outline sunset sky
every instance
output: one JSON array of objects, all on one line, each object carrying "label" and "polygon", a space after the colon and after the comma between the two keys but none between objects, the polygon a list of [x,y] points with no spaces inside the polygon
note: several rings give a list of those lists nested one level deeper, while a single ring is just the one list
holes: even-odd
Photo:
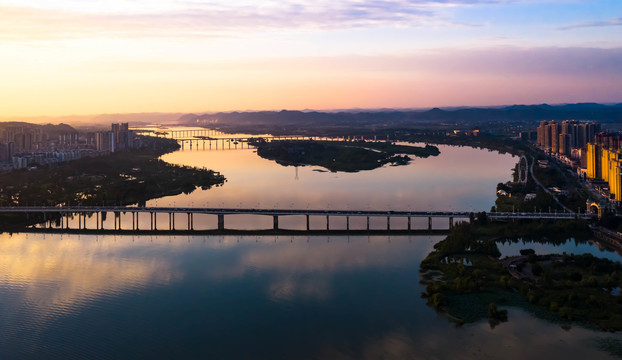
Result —
[{"label": "sunset sky", "polygon": [[144,112],[191,112],[280,109],[413,108],[444,106],[588,102],[622,102],[622,0],[343,0],[149,0],[0,0],[0,116],[22,116]]}]

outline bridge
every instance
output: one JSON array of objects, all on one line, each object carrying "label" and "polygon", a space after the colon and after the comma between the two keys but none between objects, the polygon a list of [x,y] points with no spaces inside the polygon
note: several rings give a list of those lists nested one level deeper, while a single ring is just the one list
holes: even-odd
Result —
[{"label": "bridge", "polygon": [[[266,230],[276,231],[285,230],[279,227],[279,218],[286,216],[304,216],[306,220],[306,232],[321,231],[325,233],[333,231],[343,231],[343,229],[331,229],[331,218],[341,217],[346,219],[345,231],[355,230],[350,228],[350,218],[357,217],[366,219],[366,228],[357,231],[376,231],[389,232],[397,230],[391,228],[391,218],[402,218],[407,219],[407,228],[398,230],[410,232],[426,230],[430,232],[434,231],[432,222],[432,218],[444,218],[448,220],[449,226],[445,231],[453,229],[454,219],[469,219],[471,212],[463,211],[395,211],[373,210],[333,210],[289,209],[213,208],[179,207],[135,207],[113,206],[83,206],[49,207],[34,206],[30,207],[0,207],[0,213],[7,214],[25,214],[29,223],[37,222],[41,227],[28,227],[40,231],[44,229],[67,232],[74,230],[87,230],[87,218],[95,218],[97,224],[89,230],[129,232],[149,231],[153,232],[158,231],[158,214],[168,215],[168,220],[159,231],[178,231],[195,232],[194,217],[199,214],[217,216],[217,226],[214,230],[222,232],[228,230],[225,226],[225,216],[230,215],[265,216],[273,217],[272,229],[257,229],[257,231]],[[488,218],[498,220],[537,219],[547,219],[570,220],[578,218],[585,219],[594,218],[594,214],[558,213],[537,213],[487,212]],[[381,230],[370,228],[370,218],[386,218],[386,228]],[[325,229],[311,229],[310,217],[320,217],[325,218]],[[427,218],[427,229],[413,229],[412,224],[412,218]],[[185,214],[188,223],[180,229],[176,227],[175,222],[176,214]],[[104,229],[104,221],[108,213],[114,214],[114,229]],[[139,220],[140,215],[149,217],[149,227],[145,229],[140,229]],[[132,226],[122,230],[122,216],[131,216]],[[77,215],[77,229],[74,222],[72,229],[70,219],[74,219]]]},{"label": "bridge", "polygon": [[179,130],[157,129],[150,129],[132,128],[133,133],[145,135],[165,137],[180,140],[194,140],[198,139],[213,140],[232,140],[247,141],[252,139],[281,140],[309,139],[324,140],[333,140],[348,141],[364,138],[361,136],[341,136],[337,137],[292,135],[259,135],[253,136],[246,135],[242,137],[233,137],[226,133],[219,131],[205,128],[201,129],[183,129]]},{"label": "bridge", "polygon": [[350,138],[335,138],[311,136],[282,136],[230,137],[206,137],[197,136],[193,137],[178,137],[174,138],[181,146],[182,150],[188,147],[191,149],[199,149],[200,145],[202,145],[202,149],[237,149],[239,147],[241,150],[246,144],[246,148],[250,148],[250,143],[259,140],[269,141],[290,140],[305,140],[328,141],[350,141]]},{"label": "bridge", "polygon": [[268,141],[291,140],[339,141],[350,141],[363,140],[364,136],[342,136],[338,137],[316,136],[292,135],[256,135],[232,136],[216,130],[204,129],[173,130],[157,129],[132,129],[136,134],[161,137],[170,138],[176,140],[180,144],[182,148],[198,149],[202,146],[202,150],[211,149],[237,149],[239,144],[239,149],[250,147],[249,142],[260,140]]}]

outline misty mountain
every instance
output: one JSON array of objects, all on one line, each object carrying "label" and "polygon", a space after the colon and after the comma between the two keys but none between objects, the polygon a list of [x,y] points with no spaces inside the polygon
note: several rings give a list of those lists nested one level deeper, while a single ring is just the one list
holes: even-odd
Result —
[{"label": "misty mountain", "polygon": [[579,103],[575,104],[551,105],[546,104],[534,105],[516,105],[492,108],[457,108],[446,110],[438,108],[422,111],[409,110],[405,111],[394,110],[349,112],[288,111],[226,112],[199,115],[193,114],[186,114],[179,119],[179,123],[214,123],[223,128],[232,127],[243,127],[299,129],[321,126],[355,127],[368,126],[391,126],[410,127],[448,124],[480,126],[493,123],[499,124],[506,123],[536,123],[542,120],[565,120],[569,119],[598,121],[602,123],[611,123],[622,122],[622,105],[607,105],[592,103]]},{"label": "misty mountain", "polygon": [[128,114],[103,114],[92,117],[89,121],[89,123],[96,124],[103,124],[108,126],[112,123],[128,122],[133,126],[143,124],[160,124],[175,123],[180,119],[181,113],[132,113]]},{"label": "misty mountain", "polygon": [[16,127],[32,129],[40,129],[42,132],[50,134],[62,134],[75,133],[78,131],[71,126],[67,124],[62,123],[57,125],[49,124],[42,125],[23,122],[16,122],[12,121],[10,122],[0,122],[0,129],[3,129],[12,127]]}]

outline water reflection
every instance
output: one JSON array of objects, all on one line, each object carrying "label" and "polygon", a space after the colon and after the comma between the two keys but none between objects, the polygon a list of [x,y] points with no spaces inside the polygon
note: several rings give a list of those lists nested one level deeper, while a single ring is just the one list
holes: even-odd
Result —
[{"label": "water reflection", "polygon": [[[229,333],[245,340],[256,336],[247,326],[256,331],[258,326],[282,333],[281,326],[294,327],[294,331],[306,331],[303,327],[296,329],[296,317],[311,320],[309,316],[329,310],[314,326],[316,331],[320,331],[336,309],[359,300],[351,291],[361,292],[360,283],[369,272],[401,273],[405,267],[414,275],[421,254],[428,252],[438,237],[397,238],[390,242],[384,237],[332,237],[291,238],[275,237],[139,237],[32,235],[0,236],[1,270],[0,289],[0,358],[24,358],[30,351],[33,357],[40,357],[42,347],[47,357],[69,358],[96,351],[115,358],[123,357],[129,345],[115,338],[119,331],[126,338],[137,337],[131,345],[142,356],[169,357],[158,352],[183,338],[216,331],[212,336],[223,337],[217,330],[224,325]],[[362,287],[378,301],[386,296],[386,290],[373,289],[377,279]],[[418,298],[416,280],[402,276],[402,280],[414,286],[400,302]],[[225,354],[233,339],[220,339],[208,344]],[[183,350],[193,357],[209,354],[196,343]],[[256,357],[272,358],[277,346],[258,353],[259,347],[252,350]],[[69,348],[65,336],[77,331],[80,335]],[[372,315],[355,305],[354,313],[364,317]],[[388,324],[400,319],[393,316],[381,319]],[[98,337],[109,338],[103,349]],[[316,344],[322,343],[322,338],[312,339]],[[301,350],[294,347],[289,350],[292,354]]]},{"label": "water reflection", "polygon": [[356,173],[341,173],[319,172],[323,168],[310,166],[294,168],[282,166],[272,161],[260,158],[252,149],[234,151],[182,150],[163,156],[163,160],[176,164],[210,168],[221,172],[228,180],[223,186],[205,191],[197,190],[193,194],[167,197],[148,202],[149,206],[181,206],[236,207],[338,209],[437,210],[489,210],[494,203],[496,184],[510,179],[511,170],[517,161],[511,155],[466,147],[439,146],[441,153],[438,157],[417,158],[407,166],[386,166],[375,170]]},{"label": "water reflection", "polygon": [[529,241],[508,242],[496,242],[502,257],[509,256],[516,256],[520,255],[520,250],[525,249],[532,249],[538,254],[560,254],[564,252],[577,255],[590,254],[596,257],[608,259],[614,261],[622,261],[622,255],[618,249],[614,249],[604,244],[599,243],[595,240],[587,241],[577,241],[574,239],[567,239],[565,242],[558,244],[545,243]]},{"label": "water reflection", "polygon": [[0,359],[97,357],[104,358],[287,358],[332,359],[488,357],[531,358],[553,353],[599,358],[605,356],[584,343],[594,332],[582,329],[563,330],[558,326],[535,319],[517,309],[510,309],[510,321],[491,330],[486,322],[456,328],[431,310],[420,297],[419,263],[443,237],[242,237],[224,236],[216,237],[158,236],[150,237],[2,235],[0,239]]},{"label": "water reflection", "polygon": [[[173,280],[176,276],[167,262],[161,259],[123,256],[128,248],[135,248],[134,244],[114,241],[96,242],[92,238],[72,236],[60,236],[17,234],[16,235],[2,234],[0,238],[0,287],[6,289],[14,289],[20,292],[24,303],[34,304],[43,317],[47,316],[46,309],[55,311],[55,315],[78,310],[83,305],[100,296],[110,296],[127,291],[138,291],[148,284],[166,284]],[[11,311],[11,307],[3,307],[2,311]]]}]

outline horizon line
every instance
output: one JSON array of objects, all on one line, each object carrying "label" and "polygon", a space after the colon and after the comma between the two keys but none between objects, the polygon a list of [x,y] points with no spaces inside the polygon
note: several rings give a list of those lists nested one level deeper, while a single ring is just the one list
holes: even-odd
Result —
[{"label": "horizon line", "polygon": [[311,109],[307,108],[303,109],[265,109],[261,110],[251,109],[240,110],[202,111],[149,111],[127,112],[107,112],[91,114],[44,115],[8,115],[0,116],[0,119],[25,119],[48,118],[75,118],[121,115],[168,115],[181,114],[181,116],[191,114],[204,115],[208,114],[225,113],[279,112],[283,111],[300,112],[324,112],[328,113],[351,112],[408,111],[428,111],[434,109],[446,110],[472,108],[501,108],[515,106],[541,106],[545,105],[552,106],[577,105],[586,104],[594,104],[606,106],[614,106],[622,104],[622,98],[620,101],[610,102],[601,102],[589,101],[577,102],[549,103],[513,104],[491,105],[459,105],[437,106],[413,107],[381,107],[371,108],[359,107],[347,108],[325,109]]}]

